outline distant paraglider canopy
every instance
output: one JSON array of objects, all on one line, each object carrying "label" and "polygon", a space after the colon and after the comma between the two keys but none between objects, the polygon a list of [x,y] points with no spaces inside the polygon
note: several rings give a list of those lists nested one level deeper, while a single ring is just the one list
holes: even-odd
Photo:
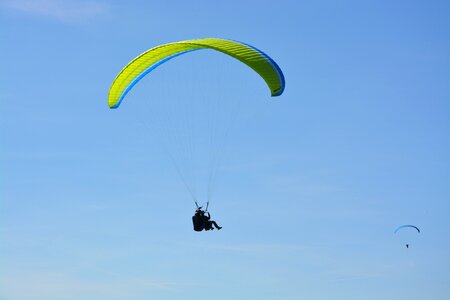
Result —
[{"label": "distant paraglider canopy", "polygon": [[396,233],[400,230],[404,228],[412,228],[416,230],[417,230],[418,233],[420,233],[420,229],[417,227],[413,225],[402,225],[398,227],[397,227],[394,232],[395,233]]}]

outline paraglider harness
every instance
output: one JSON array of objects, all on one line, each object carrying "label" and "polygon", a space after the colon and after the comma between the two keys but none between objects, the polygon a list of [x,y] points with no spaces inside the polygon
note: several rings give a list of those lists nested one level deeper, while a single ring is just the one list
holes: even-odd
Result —
[{"label": "paraglider harness", "polygon": [[[209,214],[208,210],[209,202],[208,200],[206,207],[204,211],[202,210],[202,206],[199,206],[197,202],[195,200],[196,208],[197,208],[195,214],[192,218],[194,230],[199,232],[204,230],[208,230],[211,229],[208,221],[209,221]],[[205,216],[205,212],[206,214],[208,211],[208,217]]]}]

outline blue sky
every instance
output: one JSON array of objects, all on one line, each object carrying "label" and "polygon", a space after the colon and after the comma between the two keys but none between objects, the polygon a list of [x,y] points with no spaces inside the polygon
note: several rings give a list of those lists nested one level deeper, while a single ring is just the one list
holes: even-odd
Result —
[{"label": "blue sky", "polygon": [[[1,81],[0,102],[0,300],[144,299],[397,299],[447,299],[450,295],[450,159],[450,84],[450,4],[446,1],[158,1],[115,1],[1,0],[0,5]],[[166,153],[162,136],[153,122],[143,125],[147,111],[156,120],[153,99],[184,99],[208,102],[214,95],[237,102],[241,111],[226,143],[227,154],[210,208],[214,218],[225,227],[221,232],[195,233],[190,225],[193,203]],[[259,76],[233,60],[205,50],[172,61],[138,84],[120,109],[113,111],[107,108],[107,90],[118,71],[133,57],[158,44],[200,37],[220,37],[244,41],[268,53],[281,66],[286,78],[286,93],[273,100]],[[421,236],[411,236],[413,246],[406,250],[403,240],[392,233],[396,225],[412,223],[422,228]],[[175,142],[165,142],[175,155],[182,153]],[[223,110],[214,115],[221,120],[231,111]],[[175,120],[188,115],[179,108]]]}]

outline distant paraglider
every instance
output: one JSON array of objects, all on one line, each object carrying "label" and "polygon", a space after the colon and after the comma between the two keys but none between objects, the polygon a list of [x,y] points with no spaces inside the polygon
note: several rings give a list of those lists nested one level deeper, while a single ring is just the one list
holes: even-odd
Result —
[{"label": "distant paraglider", "polygon": [[[410,230],[417,231],[415,232],[419,233],[421,232],[419,228],[413,225],[402,225],[398,227],[397,227],[394,232],[396,234],[403,231],[404,230]],[[409,242],[405,244],[406,248],[409,248],[410,245]]]}]

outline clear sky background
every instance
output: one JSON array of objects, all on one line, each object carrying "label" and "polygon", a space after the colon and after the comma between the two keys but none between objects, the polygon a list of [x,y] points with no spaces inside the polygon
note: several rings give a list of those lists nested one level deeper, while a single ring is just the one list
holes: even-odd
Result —
[{"label": "clear sky background", "polygon": [[[450,2],[444,1],[118,1],[1,0],[0,5],[0,300],[206,299],[317,300],[340,299],[444,300],[450,298]],[[227,141],[229,153],[211,205],[212,216],[225,228],[219,232],[194,233],[190,222],[194,204],[162,147],[160,137],[136,120],[142,106],[154,99],[196,99],[199,85],[207,100],[214,94],[243,103],[241,120]],[[268,53],[281,66],[286,78],[285,94],[272,100],[263,81],[246,67],[217,53],[202,50],[171,61],[138,84],[122,107],[114,111],[107,108],[107,90],[118,71],[132,58],[158,44],[200,37],[222,37],[246,42]],[[418,225],[423,233],[407,237],[412,246],[408,250],[393,232],[398,225],[407,223]],[[223,69],[228,75],[217,81]]]}]

